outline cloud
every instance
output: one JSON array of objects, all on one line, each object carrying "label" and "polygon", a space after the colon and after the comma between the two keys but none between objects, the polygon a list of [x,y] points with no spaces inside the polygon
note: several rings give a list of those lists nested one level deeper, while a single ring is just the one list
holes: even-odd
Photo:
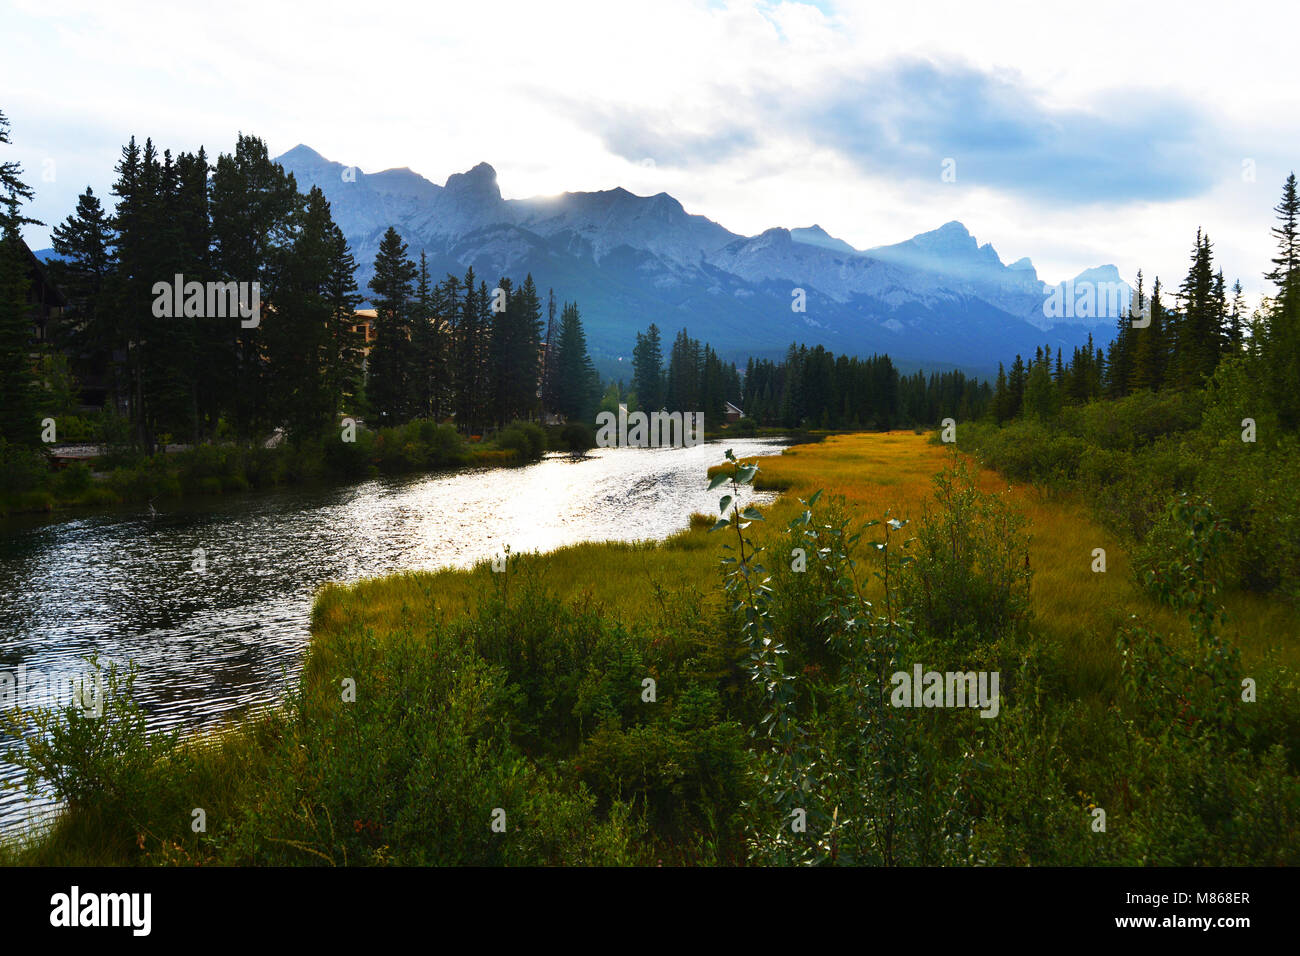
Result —
[{"label": "cloud", "polygon": [[794,136],[813,148],[834,150],[866,176],[898,180],[938,180],[945,160],[954,160],[959,181],[1023,198],[1049,201],[1055,205],[1168,201],[1203,194],[1222,175],[1221,136],[1213,121],[1190,101],[1168,93],[1131,90],[1099,97],[1092,106],[1053,107],[1018,77],[958,64],[901,58],[870,70],[829,78],[810,90],[784,90],[771,85],[701,94],[698,102],[717,104],[713,115],[721,118],[715,129],[702,131],[683,124],[675,111],[569,100],[550,101],[594,133],[610,152],[636,163],[651,157],[659,166],[702,167],[720,164],[748,154],[757,158],[773,140]]},{"label": "cloud", "polygon": [[[0,61],[0,87],[15,137],[4,158],[22,161],[37,192],[34,215],[60,222],[88,182],[106,201],[120,147],[132,133],[173,149],[229,150],[239,130],[263,136],[274,154],[303,141],[338,162],[370,169],[409,166],[435,182],[487,158],[510,198],[621,186],[649,195],[663,191],[738,233],[816,222],[860,248],[887,244],[957,218],[1011,259],[1030,254],[1044,275],[1066,276],[1103,261],[1177,277],[1199,225],[1213,234],[1228,274],[1256,283],[1274,249],[1268,230],[1281,181],[1300,158],[1300,127],[1294,122],[1293,34],[1274,17],[1224,16],[1213,0],[1188,0],[1180,17],[1127,0],[1092,0],[1085,17],[1073,6],[1010,1],[996,13],[965,0],[893,5],[755,0],[557,0],[476,0],[475,4],[412,5],[404,0],[320,0],[308,15],[297,5],[225,0],[221,22],[256,25],[256,30],[214,29],[210,10],[163,0],[9,0],[7,26],[19,42]],[[941,182],[940,162],[956,159],[957,183]],[[1242,178],[1246,158],[1258,164],[1257,181]]]},{"label": "cloud", "polygon": [[797,123],[811,140],[838,150],[867,173],[894,177],[938,179],[944,159],[955,159],[958,180],[1020,196],[1069,203],[1156,201],[1184,198],[1205,192],[1219,174],[1212,168],[1214,123],[1191,102],[1173,95],[1131,90],[1109,96],[1094,107],[1052,107],[1018,78],[959,65],[900,59],[860,77],[846,78],[830,87],[823,99],[786,111],[786,122]]},{"label": "cloud", "polygon": [[761,132],[755,128],[739,123],[725,121],[714,129],[695,129],[685,126],[677,113],[669,110],[635,109],[609,104],[586,103],[568,98],[552,97],[548,101],[559,112],[595,133],[604,147],[613,154],[634,163],[643,163],[650,159],[655,166],[687,168],[718,164],[761,147]]}]

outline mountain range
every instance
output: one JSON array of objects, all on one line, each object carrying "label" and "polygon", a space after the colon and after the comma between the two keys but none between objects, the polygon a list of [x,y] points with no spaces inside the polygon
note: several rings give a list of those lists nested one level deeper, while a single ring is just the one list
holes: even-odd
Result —
[{"label": "mountain range", "polygon": [[[435,281],[450,271],[462,276],[468,266],[491,288],[503,275],[519,283],[530,271],[541,292],[579,303],[592,355],[603,369],[631,352],[636,333],[657,322],[667,344],[681,327],[726,357],[777,356],[793,341],[853,354],[888,353],[902,367],[960,367],[984,376],[996,371],[997,364],[1046,344],[1069,351],[1092,335],[1098,346],[1114,337],[1115,317],[1047,316],[1044,304],[1053,288],[1041,280],[1029,258],[1005,265],[990,244],[981,244],[956,220],[897,244],[859,250],[815,225],[803,228],[772,228],[753,236],[739,235],[703,216],[689,213],[670,195],[637,196],[623,188],[528,199],[503,199],[493,167],[483,162],[439,185],[405,167],[370,174],[327,158],[301,144],[276,158],[303,191],[320,186],[359,263],[358,282],[365,295],[380,240],[390,224],[404,237],[413,259],[426,252]],[[1129,291],[1112,264],[1087,270],[1060,287],[1070,292],[1082,282],[1116,283],[1126,309]],[[797,311],[797,290],[803,290],[804,311]]]}]

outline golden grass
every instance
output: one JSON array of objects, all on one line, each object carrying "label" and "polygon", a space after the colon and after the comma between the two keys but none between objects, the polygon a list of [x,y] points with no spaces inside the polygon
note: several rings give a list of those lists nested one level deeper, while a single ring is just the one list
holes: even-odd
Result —
[{"label": "golden grass", "polygon": [[[1074,665],[1074,692],[1111,695],[1119,671],[1114,639],[1117,627],[1132,616],[1181,639],[1187,639],[1188,625],[1178,614],[1157,604],[1136,585],[1122,541],[1072,499],[1047,496],[1031,486],[1011,484],[987,469],[977,470],[981,489],[1006,493],[1029,520],[1034,612],[1039,638],[1057,645]],[[816,444],[793,446],[780,455],[761,459],[758,487],[783,490],[783,496],[764,510],[769,531],[779,531],[801,509],[797,499],[819,490],[844,497],[852,513],[862,520],[890,515],[916,521],[932,491],[932,478],[956,451],[909,431],[831,436]],[[587,543],[562,548],[541,557],[522,557],[560,595],[593,603],[605,614],[626,621],[644,620],[647,602],[656,591],[714,590],[723,535],[709,535],[698,518],[683,514],[687,529],[662,544]],[[383,631],[433,616],[443,620],[471,609],[497,582],[486,564],[472,570],[406,574],[364,581],[348,587],[329,585],[318,595],[312,629],[319,636],[342,633],[345,624],[362,624]],[[1285,604],[1255,594],[1228,595],[1229,627],[1248,667],[1271,653],[1292,666],[1300,663],[1294,638],[1300,616]],[[1106,549],[1107,572],[1092,572],[1093,549]]]},{"label": "golden grass", "polygon": [[[1186,638],[1187,621],[1177,613],[1156,603],[1137,586],[1126,549],[1117,535],[1094,520],[1083,506],[1073,499],[1046,495],[1032,486],[1012,484],[988,469],[979,469],[978,480],[983,490],[1005,492],[1029,521],[1034,610],[1041,634],[1065,647],[1077,664],[1082,691],[1091,683],[1105,684],[1117,673],[1118,659],[1113,645],[1116,627],[1131,616],[1139,616],[1154,627]],[[792,495],[805,497],[820,487],[844,496],[867,519],[891,509],[895,516],[916,519],[931,490],[931,479],[954,451],[908,431],[883,434],[859,434],[831,437],[818,444],[789,448],[783,456],[760,463],[771,476],[788,483]],[[1230,631],[1248,666],[1271,653],[1290,665],[1300,664],[1300,653],[1293,636],[1300,630],[1300,614],[1283,602],[1256,594],[1234,593],[1226,597]],[[1095,547],[1106,550],[1106,573],[1091,571]]]},{"label": "golden grass", "polygon": [[[1029,486],[1011,485],[989,470],[979,470],[977,479],[984,490],[1006,492],[1030,521],[1036,639],[1056,646],[1070,667],[1070,694],[1103,702],[1114,698],[1119,667],[1113,634],[1130,615],[1186,640],[1187,622],[1156,604],[1135,585],[1123,544],[1074,501],[1046,496]],[[932,478],[955,452],[910,432],[832,436],[817,444],[797,446],[761,461],[760,484],[788,491],[765,510],[769,531],[778,532],[802,508],[797,500],[819,489],[842,497],[860,520],[884,516],[919,519],[932,490]],[[584,543],[540,555],[511,557],[517,572],[541,575],[555,594],[593,605],[606,616],[628,622],[655,620],[653,604],[682,592],[717,601],[718,561],[726,535],[707,533],[699,517],[682,514],[686,529],[662,543]],[[352,639],[354,625],[370,628],[378,640],[410,640],[430,618],[445,620],[467,612],[506,580],[484,564],[467,571],[413,572],[323,588],[316,598],[312,619],[312,663],[302,677],[309,700],[334,693],[322,684],[340,640]],[[195,765],[213,797],[208,811],[234,813],[280,729],[276,717],[266,717],[188,742],[205,753]],[[47,865],[124,863],[134,859],[132,847],[105,844],[101,833],[112,832],[91,814],[63,814],[52,835],[0,847],[0,866],[21,862]],[[1300,615],[1284,603],[1249,594],[1228,595],[1229,629],[1248,667],[1272,654],[1293,667],[1297,663],[1296,633]],[[1091,572],[1092,550],[1106,548],[1108,569],[1104,575]],[[194,863],[183,856],[152,861]]]}]

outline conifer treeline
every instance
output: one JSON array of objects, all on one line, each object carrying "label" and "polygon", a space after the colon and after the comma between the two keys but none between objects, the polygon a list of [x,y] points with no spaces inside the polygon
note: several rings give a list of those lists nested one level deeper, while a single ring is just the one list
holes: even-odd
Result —
[{"label": "conifer treeline", "polygon": [[990,387],[958,370],[901,375],[888,355],[873,355],[867,359],[834,354],[820,345],[813,347],[790,345],[784,362],[750,361],[745,378],[746,409],[754,408],[761,422],[793,427],[800,425],[824,428],[883,428],[936,424],[944,417],[967,419],[981,415],[991,395]]},{"label": "conifer treeline", "polygon": [[709,426],[724,420],[726,403],[741,405],[742,395],[739,374],[734,364],[724,364],[711,346],[691,337],[686,329],[679,331],[670,350],[667,368],[664,368],[660,330],[653,322],[645,333],[637,333],[633,356],[633,396],[637,408],[652,411],[666,409],[671,411],[702,412]]},{"label": "conifer treeline", "polygon": [[1158,278],[1147,293],[1141,271],[1128,313],[1117,321],[1117,335],[1106,350],[1089,345],[1075,350],[1067,363],[1049,347],[1039,348],[1029,363],[1017,354],[1009,370],[1000,366],[990,414],[999,422],[1025,415],[1048,419],[1064,405],[1079,405],[1098,398],[1120,398],[1140,390],[1189,389],[1204,386],[1225,356],[1242,356],[1258,374],[1261,400],[1268,402],[1286,428],[1300,428],[1300,198],[1294,172],[1284,183],[1282,199],[1275,208],[1279,223],[1272,229],[1279,251],[1265,277],[1275,284],[1275,296],[1266,298],[1248,318],[1240,280],[1228,291],[1222,270],[1215,268],[1212,242],[1201,230],[1197,232],[1188,273],[1170,301]]},{"label": "conifer treeline", "polygon": [[[245,440],[282,426],[292,435],[314,434],[335,426],[342,413],[365,415],[378,424],[453,417],[467,433],[537,415],[544,406],[574,420],[590,420],[600,392],[576,304],[564,304],[549,357],[543,360],[544,308],[531,275],[518,285],[503,277],[491,288],[472,271],[433,282],[424,253],[416,264],[391,227],[381,243],[370,288],[376,311],[368,361],[354,311],[362,298],[355,282],[355,261],[320,189],[299,194],[293,176],[271,161],[262,140],[241,134],[234,150],[210,163],[204,150],[176,155],[132,140],[121,150],[111,214],[88,188],[72,214],[51,233],[60,261],[49,272],[71,304],[56,343],[75,357],[78,374],[104,382],[113,407],[126,407],[136,443],[150,451],[163,433],[198,442],[214,438],[222,424]],[[1268,274],[1277,292],[1248,318],[1239,281],[1229,291],[1207,234],[1197,234],[1187,276],[1171,298],[1156,280],[1148,294],[1140,272],[1132,303],[1107,350],[1088,343],[1067,357],[1049,346],[1000,368],[995,388],[955,372],[901,376],[886,355],[861,359],[792,344],[783,362],[750,359],[743,377],[710,347],[679,331],[665,365],[660,330],[654,325],[636,338],[633,389],[640,408],[703,411],[707,421],[720,422],[730,401],[758,424],[792,427],[891,427],[990,414],[1000,422],[1026,414],[1047,417],[1063,406],[1145,390],[1198,388],[1226,355],[1244,354],[1257,362],[1263,396],[1288,428],[1300,427],[1300,196],[1292,173],[1276,208],[1278,253]],[[32,363],[25,259],[21,249],[22,203],[32,197],[16,163],[5,163],[0,229],[0,438],[34,443],[38,387]],[[180,274],[188,281],[260,282],[262,314],[257,326],[191,315],[159,317],[153,313],[154,284]],[[552,294],[546,318],[556,318]]]},{"label": "conifer treeline", "polygon": [[[176,155],[131,138],[117,163],[111,213],[89,187],[70,216],[52,230],[52,245],[63,261],[50,262],[49,275],[69,300],[69,309],[53,330],[54,344],[72,356],[80,379],[103,385],[109,407],[126,409],[135,443],[151,452],[162,434],[197,443],[217,437],[219,430],[246,441],[280,427],[296,438],[336,428],[341,414],[361,415],[381,425],[452,416],[464,432],[538,415],[544,399],[569,415],[593,413],[599,386],[587,352],[577,305],[566,304],[543,395],[542,305],[531,275],[518,287],[504,277],[491,290],[472,273],[432,283],[424,253],[417,267],[391,227],[382,242],[370,288],[376,312],[369,344],[354,311],[363,299],[355,281],[356,263],[320,189],[300,194],[293,176],[271,160],[261,139],[240,134],[235,150],[210,162],[204,150]],[[28,444],[38,440],[32,396],[40,390],[34,373],[25,258],[19,236],[21,203],[32,197],[15,163],[4,164],[4,248],[0,250],[0,393],[5,409],[0,437]],[[200,307],[175,315],[154,315],[156,282],[259,283],[261,313],[256,322],[210,317]]]},{"label": "conifer treeline", "polygon": [[902,425],[933,424],[948,416],[966,419],[982,415],[992,395],[991,387],[957,371],[901,376],[887,355],[866,359],[834,354],[821,346],[791,345],[783,362],[749,358],[742,380],[734,364],[723,364],[711,347],[691,338],[685,330],[679,332],[671,350],[668,367],[664,369],[660,330],[653,323],[645,333],[638,333],[633,358],[632,396],[637,407],[647,410],[704,411],[707,424],[723,421],[726,401],[738,406],[755,424],[784,427],[843,428],[890,428]]},{"label": "conifer treeline", "polygon": [[[21,237],[21,226],[34,221],[22,213],[22,204],[32,198],[32,191],[21,179],[22,170],[18,162],[0,162],[0,443],[7,439],[29,441],[34,438],[37,419],[36,395],[32,386],[32,372],[29,360],[31,321],[27,297],[27,265]],[[0,111],[0,144],[9,144],[9,121]]]},{"label": "conifer treeline", "polygon": [[[462,279],[450,274],[441,283],[431,284],[426,255],[422,252],[418,266],[409,258],[406,244],[391,226],[381,241],[370,286],[376,313],[367,380],[369,407],[377,424],[395,424],[417,419],[445,420],[450,415],[467,432],[536,417],[542,406],[574,419],[592,415],[599,384],[588,353],[577,304],[565,304],[549,361],[544,362],[542,304],[531,273],[517,289],[510,279],[502,277],[492,289],[469,268]],[[547,311],[554,312],[553,294]]]}]

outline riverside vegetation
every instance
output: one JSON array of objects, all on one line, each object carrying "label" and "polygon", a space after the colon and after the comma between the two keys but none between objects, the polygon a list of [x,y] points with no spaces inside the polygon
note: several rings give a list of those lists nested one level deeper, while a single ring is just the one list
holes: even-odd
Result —
[{"label": "riverside vegetation", "polygon": [[521,464],[540,459],[548,447],[582,450],[584,438],[531,422],[513,422],[482,442],[471,442],[453,426],[424,420],[371,430],[359,424],[354,428],[354,441],[341,441],[337,435],[326,438],[299,438],[271,448],[242,443],[204,444],[179,452],[146,454],[127,446],[116,446],[94,464],[75,463],[55,472],[49,468],[42,453],[0,440],[0,517],[6,514],[222,494],[290,485],[355,481],[380,475],[397,475],[441,469]]},{"label": "riverside vegetation", "polygon": [[[1140,289],[1108,355],[1090,348],[1052,366],[1050,350],[999,375],[991,396],[973,389],[962,404],[985,422],[962,421],[955,448],[908,433],[835,436],[760,462],[725,461],[712,472],[720,509],[662,544],[588,544],[461,571],[401,575],[321,590],[312,613],[313,643],[297,690],[280,710],[196,739],[150,733],[131,696],[132,673],[109,670],[102,718],[71,710],[8,714],[26,744],[13,758],[68,805],[49,828],[0,849],[3,862],[41,864],[783,864],[1252,865],[1300,863],[1300,648],[1296,645],[1300,491],[1300,196],[1292,175],[1278,209],[1277,294],[1249,320],[1213,269],[1210,241],[1200,234],[1176,310]],[[874,410],[844,401],[875,365],[852,366],[811,397],[827,356],[793,351],[784,367],[771,367],[759,404],[788,424],[878,423]],[[893,708],[889,676],[919,664],[942,671],[999,673],[1001,704],[993,720],[969,708]],[[260,143],[242,140],[234,158],[219,158],[217,182],[268,165]],[[413,268],[391,241],[390,298],[402,305]],[[766,510],[734,504],[743,484],[786,492]],[[576,378],[590,385],[584,347],[569,349]],[[306,198],[324,228],[328,210],[319,196]],[[134,144],[123,156],[123,180],[137,168]],[[389,303],[386,318],[421,314]],[[184,161],[196,182],[203,154]]]},{"label": "riverside vegetation", "polygon": [[[1127,557],[1131,540],[1099,524],[1080,498],[1005,483],[967,458],[912,433],[831,437],[758,463],[729,461],[713,470],[715,482],[786,490],[774,505],[702,519],[664,544],[590,544],[509,559],[506,570],[408,574],[324,589],[314,606],[312,646],[299,689],[282,710],[201,739],[149,735],[129,696],[130,673],[110,674],[106,714],[97,723],[73,710],[39,715],[26,727],[29,773],[52,784],[69,806],[49,829],[3,851],[8,863],[213,864],[1259,864],[1300,862],[1300,790],[1294,605],[1217,583],[1234,532],[1204,502],[1174,497],[1165,518],[1174,544],[1147,589]],[[889,675],[919,662],[946,670],[1000,671],[1003,704],[996,720],[970,711],[889,707]],[[1093,546],[1107,546],[1112,562],[1104,575],[1088,570]],[[1254,679],[1258,701],[1241,700],[1241,677]],[[194,809],[205,810],[206,832],[193,832]],[[807,554],[806,571],[794,570],[794,548]]]}]

